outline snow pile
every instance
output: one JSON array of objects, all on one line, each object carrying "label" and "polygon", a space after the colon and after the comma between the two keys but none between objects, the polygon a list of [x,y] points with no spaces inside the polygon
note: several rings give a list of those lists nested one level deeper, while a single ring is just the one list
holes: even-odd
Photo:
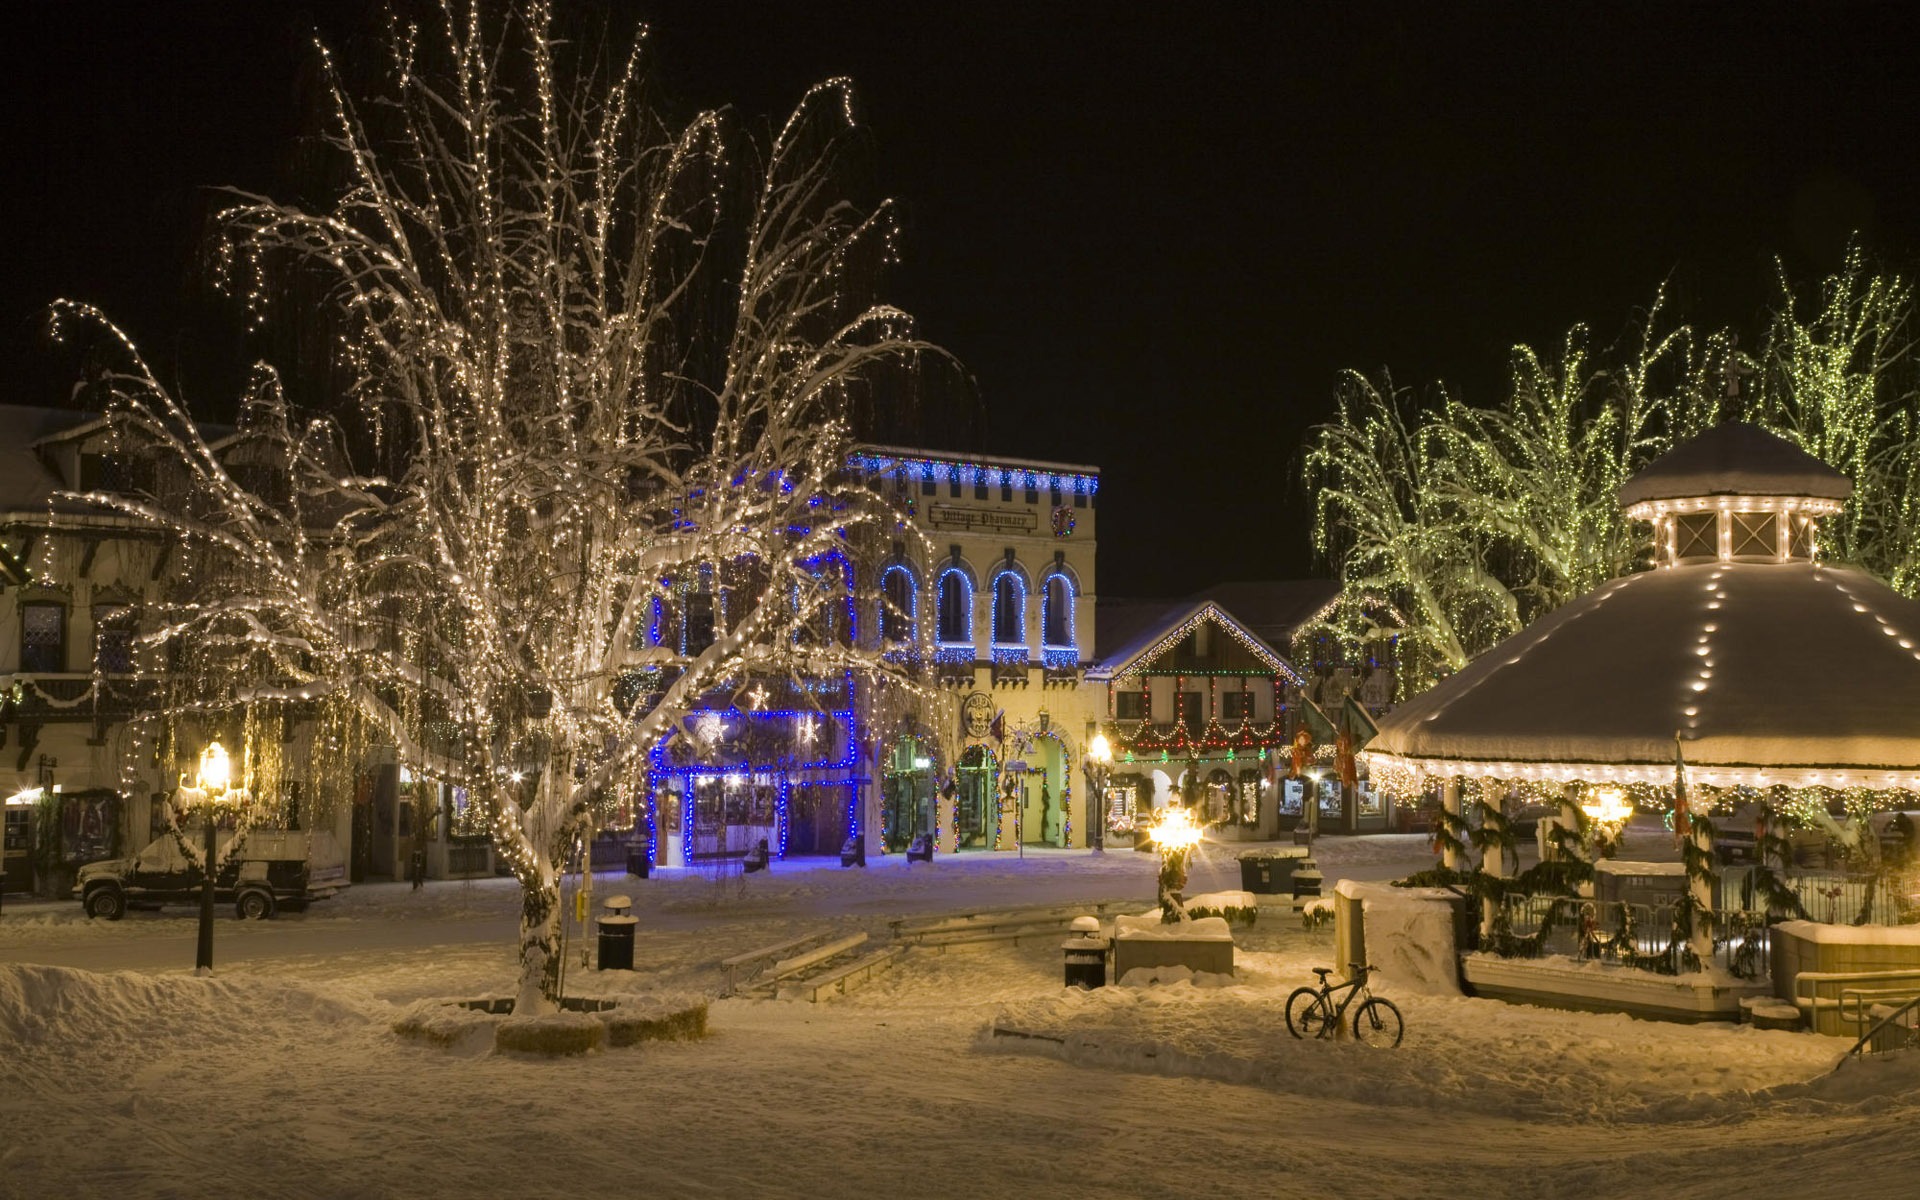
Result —
[{"label": "snow pile", "polygon": [[125,973],[106,975],[68,968],[27,964],[0,964],[0,1042],[12,1044],[84,1045],[99,1053],[136,1049],[147,1036],[194,1037],[224,1036],[236,1022],[318,1022],[324,1024],[360,1024],[372,1019],[367,1010],[315,991],[241,977],[154,976]]},{"label": "snow pile", "polygon": [[1232,933],[1227,921],[1221,917],[1205,917],[1165,924],[1157,914],[1135,916],[1120,914],[1115,917],[1115,938],[1122,940],[1153,941],[1232,941]]},{"label": "snow pile", "polygon": [[1181,965],[1164,965],[1131,969],[1117,982],[1120,987],[1139,988],[1167,985],[1189,984],[1199,988],[1222,988],[1235,986],[1236,981],[1233,975],[1214,972],[1195,971]]},{"label": "snow pile", "polygon": [[1622,1015],[1573,1014],[1464,998],[1417,997],[1381,988],[1406,1016],[1403,1046],[1392,1051],[1345,1041],[1303,1041],[1292,1038],[1278,1012],[1284,994],[1271,987],[1222,988],[1110,988],[1003,1006],[975,1044],[991,1053],[1054,1057],[1083,1066],[1251,1085],[1283,1094],[1526,1120],[1650,1121],[1717,1111],[1750,1113],[1764,1102],[1753,1094],[1804,1080],[1831,1067],[1839,1047],[1830,1039],[1730,1025],[1684,1025],[1637,1021]]}]

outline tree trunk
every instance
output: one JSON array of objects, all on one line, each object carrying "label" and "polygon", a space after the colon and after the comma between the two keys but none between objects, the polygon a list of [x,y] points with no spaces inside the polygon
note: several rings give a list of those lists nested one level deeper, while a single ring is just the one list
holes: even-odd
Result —
[{"label": "tree trunk", "polygon": [[542,863],[539,879],[521,879],[523,892],[520,931],[520,973],[514,1012],[521,1015],[556,1011],[558,1004],[561,961],[560,892],[557,876]]}]

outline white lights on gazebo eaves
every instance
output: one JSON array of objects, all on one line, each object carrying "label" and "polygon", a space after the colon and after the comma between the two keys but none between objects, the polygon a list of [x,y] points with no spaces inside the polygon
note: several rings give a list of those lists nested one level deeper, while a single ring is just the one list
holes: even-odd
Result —
[{"label": "white lights on gazebo eaves", "polygon": [[1665,516],[1703,512],[1710,510],[1733,513],[1787,513],[1813,517],[1833,515],[1843,511],[1843,501],[1812,497],[1723,495],[1639,501],[1625,509],[1625,516],[1631,520],[1655,520]]},{"label": "white lights on gazebo eaves", "polygon": [[[1408,758],[1375,751],[1363,751],[1371,775],[1378,779],[1400,776],[1411,781],[1437,782],[1451,777],[1533,783],[1572,783],[1625,786],[1671,786],[1675,769],[1671,762],[1639,765],[1535,763]],[[1689,782],[1718,789],[1786,787],[1791,788],[1865,789],[1872,791],[1920,791],[1920,771],[1902,771],[1808,767],[1747,767],[1689,763],[1686,767]]]}]

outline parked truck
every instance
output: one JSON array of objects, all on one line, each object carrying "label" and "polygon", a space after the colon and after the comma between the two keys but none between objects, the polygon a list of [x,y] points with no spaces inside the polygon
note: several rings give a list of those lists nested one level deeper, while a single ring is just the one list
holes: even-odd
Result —
[{"label": "parked truck", "polygon": [[[241,919],[267,919],[282,911],[298,911],[314,901],[330,897],[347,885],[345,861],[330,833],[267,828],[250,829],[238,855],[229,861],[225,852],[232,835],[219,833],[216,861],[224,863],[215,879],[215,902],[230,905]],[[97,861],[80,867],[74,891],[89,918],[119,920],[128,909],[157,909],[166,904],[198,904],[201,898],[203,873],[186,857],[174,835],[164,833],[135,856]],[[183,831],[196,845],[201,835],[197,831]]]}]

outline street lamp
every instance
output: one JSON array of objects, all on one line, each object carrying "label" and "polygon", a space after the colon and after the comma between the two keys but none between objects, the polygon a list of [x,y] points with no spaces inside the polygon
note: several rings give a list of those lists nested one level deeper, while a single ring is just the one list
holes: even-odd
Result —
[{"label": "street lamp", "polygon": [[199,758],[195,785],[189,789],[182,778],[182,791],[198,792],[205,832],[202,888],[196,960],[196,973],[208,974],[212,973],[213,921],[216,862],[216,837],[215,816],[218,808],[227,798],[231,789],[231,768],[228,752],[216,740],[207,746]]},{"label": "street lamp", "polygon": [[1085,768],[1090,794],[1089,845],[1093,852],[1102,853],[1104,849],[1104,833],[1106,821],[1106,787],[1113,758],[1110,743],[1103,732],[1095,732],[1088,743],[1085,756],[1086,762]]}]

